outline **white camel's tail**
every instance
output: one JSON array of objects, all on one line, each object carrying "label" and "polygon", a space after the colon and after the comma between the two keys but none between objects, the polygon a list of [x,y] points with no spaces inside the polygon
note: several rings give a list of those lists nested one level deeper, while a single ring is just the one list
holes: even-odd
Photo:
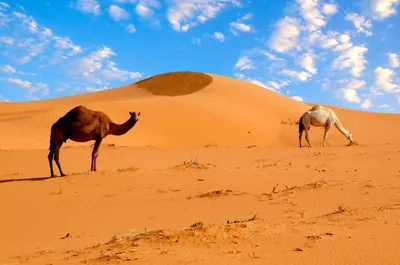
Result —
[{"label": "white camel's tail", "polygon": [[303,122],[303,116],[301,116],[299,122],[298,132],[301,133],[305,128]]}]

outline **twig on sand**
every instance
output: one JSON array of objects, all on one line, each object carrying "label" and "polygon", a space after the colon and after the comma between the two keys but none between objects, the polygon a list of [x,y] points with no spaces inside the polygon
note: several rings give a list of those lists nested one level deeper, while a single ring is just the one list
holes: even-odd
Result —
[{"label": "twig on sand", "polygon": [[65,238],[71,237],[70,233],[67,233],[65,236],[60,238],[61,239],[67,239]]},{"label": "twig on sand", "polygon": [[272,192],[273,193],[277,193],[275,191],[279,184],[279,182],[273,187]]},{"label": "twig on sand", "polygon": [[227,224],[234,223],[242,223],[256,220],[258,214],[254,214],[254,216],[248,219],[242,220],[235,220],[232,222],[231,223],[228,219]]}]

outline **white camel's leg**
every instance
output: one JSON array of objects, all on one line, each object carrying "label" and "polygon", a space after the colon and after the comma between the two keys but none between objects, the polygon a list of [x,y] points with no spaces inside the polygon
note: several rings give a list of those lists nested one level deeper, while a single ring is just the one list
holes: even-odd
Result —
[{"label": "white camel's leg", "polygon": [[305,138],[307,142],[309,147],[313,147],[312,146],[309,139],[309,135],[310,125],[309,127],[305,129]]},{"label": "white camel's leg", "polygon": [[332,126],[332,123],[328,121],[325,127],[324,135],[323,146],[324,147],[326,147],[327,138],[330,130],[331,130]]}]

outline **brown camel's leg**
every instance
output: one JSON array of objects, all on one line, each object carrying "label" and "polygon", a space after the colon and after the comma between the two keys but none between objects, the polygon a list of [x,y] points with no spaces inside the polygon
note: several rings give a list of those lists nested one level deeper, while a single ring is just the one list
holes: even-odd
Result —
[{"label": "brown camel's leg", "polygon": [[59,171],[61,175],[61,176],[65,176],[67,175],[63,173],[60,165],[59,158],[59,154],[61,146],[56,145],[58,146],[55,147],[54,154],[54,159],[58,167]]},{"label": "brown camel's leg", "polygon": [[54,152],[51,150],[50,150],[48,155],[48,159],[50,168],[50,177],[54,177],[53,165],[52,161],[54,156]]},{"label": "brown camel's leg", "polygon": [[100,145],[102,141],[102,138],[97,138],[95,142],[94,147],[92,153],[92,154],[91,171],[95,171],[97,170],[96,167],[96,162],[98,155],[98,150]]}]

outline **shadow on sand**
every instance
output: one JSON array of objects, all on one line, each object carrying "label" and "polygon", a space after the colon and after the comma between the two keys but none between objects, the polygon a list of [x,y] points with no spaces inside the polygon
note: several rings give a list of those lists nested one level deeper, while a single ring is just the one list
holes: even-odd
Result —
[{"label": "shadow on sand", "polygon": [[30,181],[41,181],[50,180],[58,177],[36,177],[34,178],[28,178],[12,179],[0,179],[0,183],[19,182]]}]

